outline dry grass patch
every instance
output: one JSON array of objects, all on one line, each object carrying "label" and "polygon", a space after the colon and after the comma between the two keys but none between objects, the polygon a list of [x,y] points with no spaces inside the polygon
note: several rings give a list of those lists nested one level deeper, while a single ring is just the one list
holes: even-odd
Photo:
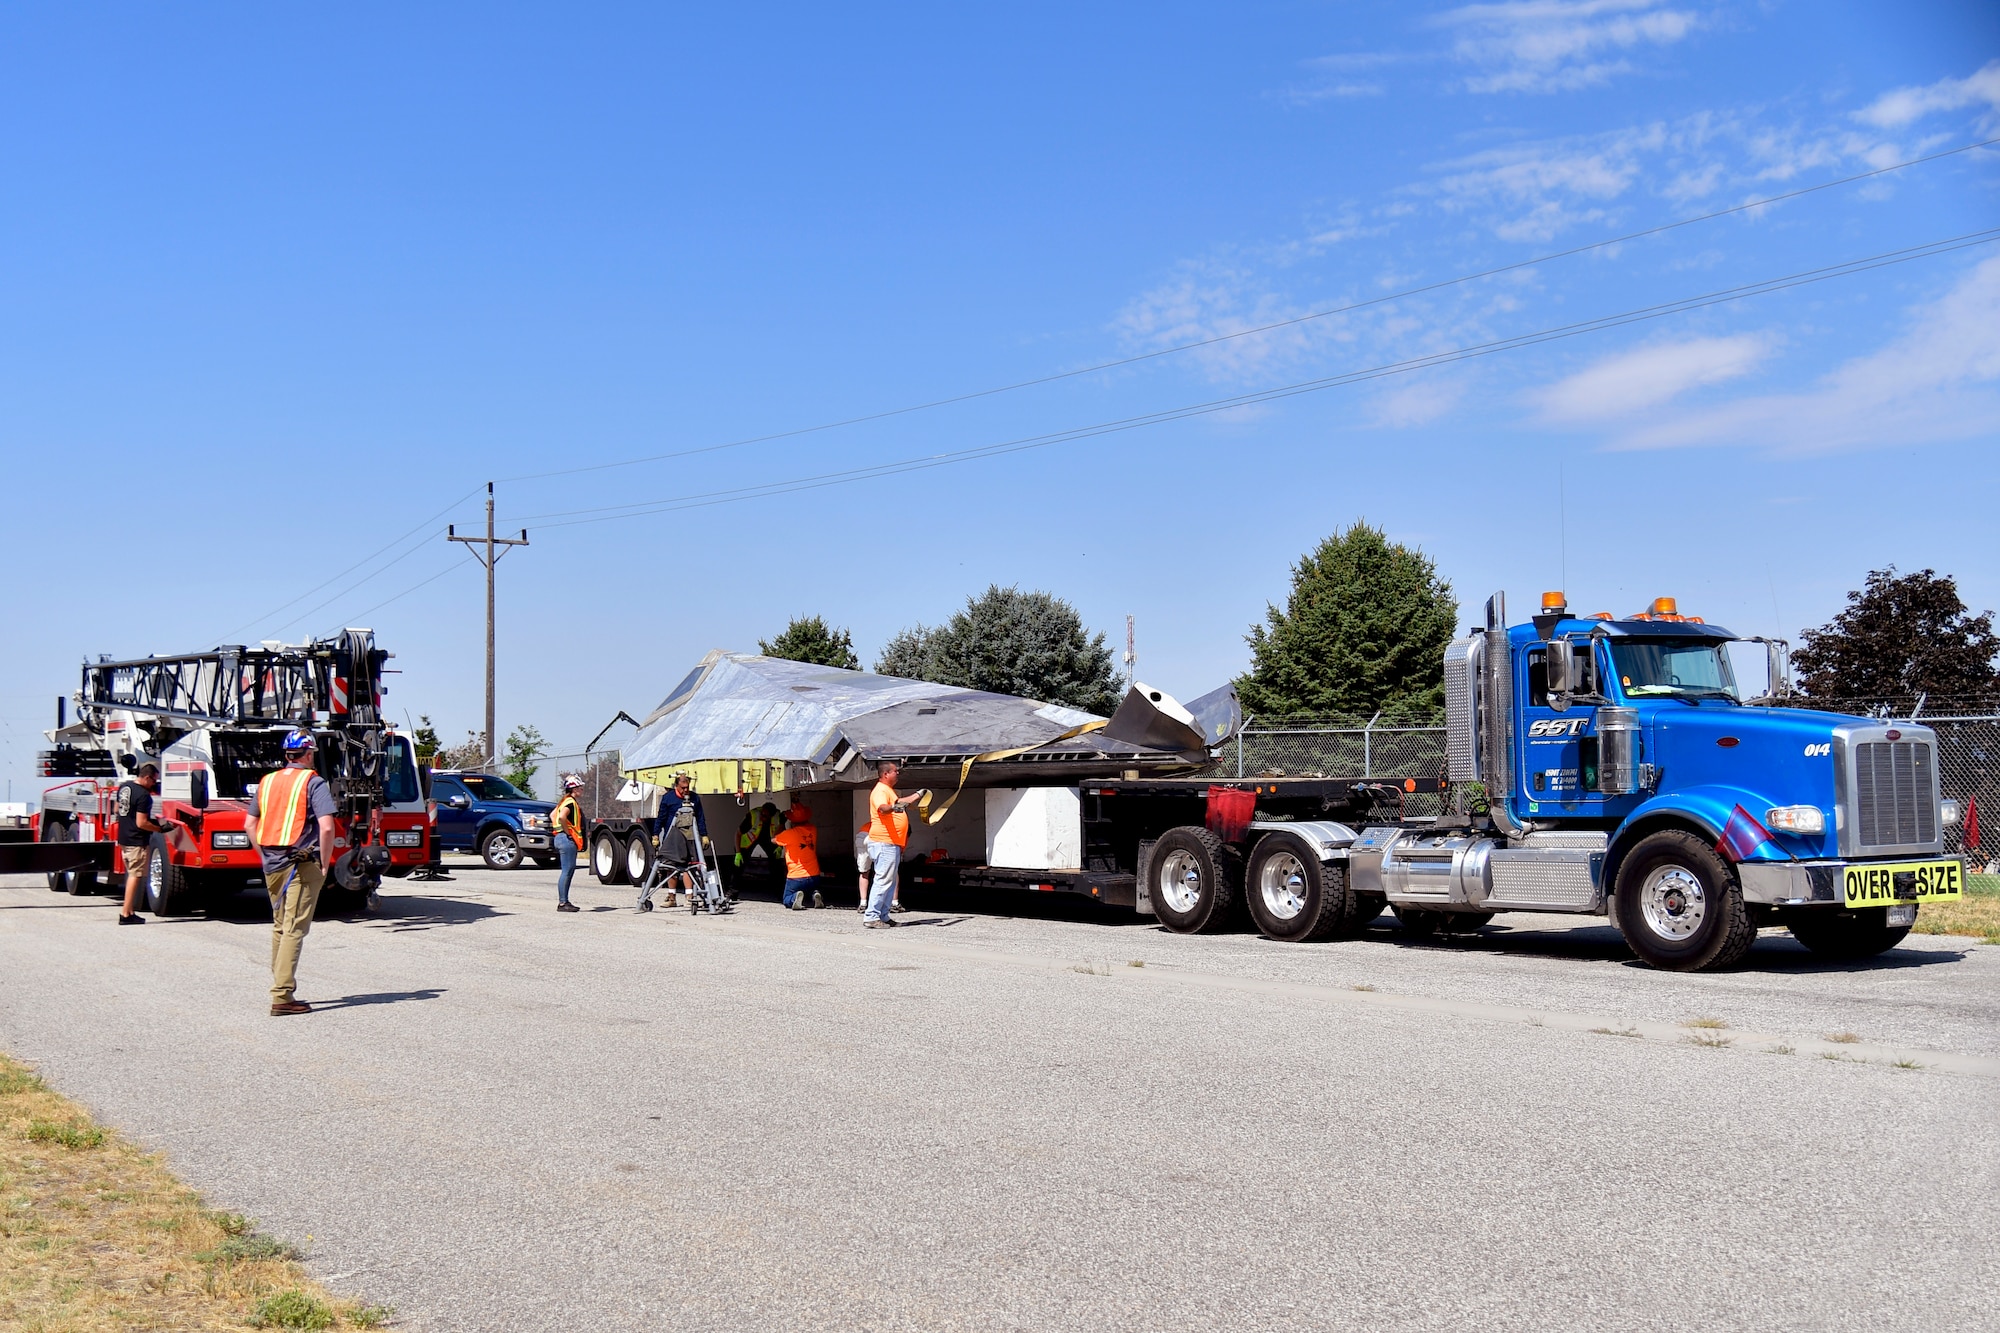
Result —
[{"label": "dry grass patch", "polygon": [[105,1329],[202,1330],[374,1328],[387,1324],[388,1311],[337,1299],[306,1276],[290,1246],[258,1234],[250,1218],[207,1210],[199,1196],[176,1180],[158,1159],[91,1121],[84,1109],[51,1091],[24,1066],[0,1054],[0,1328],[31,1333],[82,1333]]},{"label": "dry grass patch", "polygon": [[1973,874],[1967,876],[1962,901],[1922,904],[1913,932],[1922,934],[1972,936],[1988,944],[2000,944],[2000,876]]}]

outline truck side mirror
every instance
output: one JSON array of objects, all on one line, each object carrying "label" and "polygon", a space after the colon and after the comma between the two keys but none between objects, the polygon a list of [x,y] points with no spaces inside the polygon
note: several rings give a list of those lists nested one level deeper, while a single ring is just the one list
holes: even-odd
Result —
[{"label": "truck side mirror", "polygon": [[189,804],[198,809],[206,809],[210,801],[209,778],[206,769],[197,769],[189,774],[190,785]]},{"label": "truck side mirror", "polygon": [[1570,696],[1577,691],[1575,661],[1570,640],[1567,635],[1554,637],[1545,653],[1545,679],[1549,707],[1558,713],[1567,712],[1571,702]]},{"label": "truck side mirror", "polygon": [[448,807],[457,810],[470,809],[471,801],[469,797],[462,793],[451,796],[446,803]]}]

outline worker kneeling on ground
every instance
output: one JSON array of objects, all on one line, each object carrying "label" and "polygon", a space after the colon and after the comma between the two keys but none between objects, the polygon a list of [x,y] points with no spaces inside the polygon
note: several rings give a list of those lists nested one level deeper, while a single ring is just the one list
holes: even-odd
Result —
[{"label": "worker kneeling on ground", "polygon": [[794,803],[787,814],[788,826],[772,840],[783,849],[786,861],[786,876],[783,900],[784,906],[791,910],[824,907],[823,899],[817,888],[819,869],[817,854],[817,834],[811,820],[811,811],[802,803]]},{"label": "worker kneeling on ground", "polygon": [[289,733],[282,744],[287,766],[261,779],[249,809],[248,831],[259,851],[273,913],[271,1011],[274,1016],[309,1013],[310,1006],[295,999],[296,967],[331,862],[336,806],[328,783],[313,770],[316,742],[311,732],[301,729]]}]

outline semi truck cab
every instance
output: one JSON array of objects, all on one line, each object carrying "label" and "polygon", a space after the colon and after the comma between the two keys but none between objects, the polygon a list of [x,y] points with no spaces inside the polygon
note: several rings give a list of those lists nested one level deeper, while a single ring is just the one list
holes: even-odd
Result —
[{"label": "semi truck cab", "polygon": [[[1907,935],[1923,902],[1959,898],[1963,867],[1943,852],[1943,834],[1959,816],[1956,803],[1939,799],[1935,735],[1927,728],[1792,707],[1783,641],[1746,640],[1680,611],[1669,597],[1630,617],[1572,615],[1562,593],[1549,593],[1529,624],[1507,625],[1504,593],[1488,600],[1486,626],[1449,646],[1446,656],[1448,765],[1458,809],[1431,826],[1367,829],[1351,855],[1357,888],[1379,887],[1401,916],[1444,929],[1486,920],[1499,909],[1606,913],[1643,960],[1676,971],[1725,966],[1742,958],[1760,926],[1782,924],[1817,954],[1851,959],[1881,953]],[[1771,689],[1763,698],[1743,699],[1726,646],[1743,640],[1764,645],[1771,665]]]}]

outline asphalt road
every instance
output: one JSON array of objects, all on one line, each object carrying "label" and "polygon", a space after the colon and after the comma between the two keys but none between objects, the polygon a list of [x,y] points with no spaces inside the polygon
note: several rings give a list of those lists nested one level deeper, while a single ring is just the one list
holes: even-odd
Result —
[{"label": "asphalt road", "polygon": [[1176,938],[1127,916],[1039,898],[931,904],[894,931],[862,932],[851,909],[791,914],[759,901],[720,921],[629,910],[625,893],[583,882],[581,915],[554,914],[551,872],[459,870],[453,883],[392,885],[380,917],[318,924],[300,969],[310,1017],[267,1017],[268,930],[248,897],[230,914],[117,929],[110,901],[49,895],[38,878],[0,878],[0,1044],[111,1122],[164,1151],[186,1180],[300,1246],[334,1288],[392,1303],[416,1329],[1275,1329],[1480,1327],[1987,1328],[2000,1296],[2000,949],[1923,936],[1870,966],[1823,967],[1770,931],[1739,972],[1688,978],[1635,967],[1603,927],[1516,915],[1464,943],[1411,945],[1384,922],[1361,940],[1304,948],[1239,936]]}]

